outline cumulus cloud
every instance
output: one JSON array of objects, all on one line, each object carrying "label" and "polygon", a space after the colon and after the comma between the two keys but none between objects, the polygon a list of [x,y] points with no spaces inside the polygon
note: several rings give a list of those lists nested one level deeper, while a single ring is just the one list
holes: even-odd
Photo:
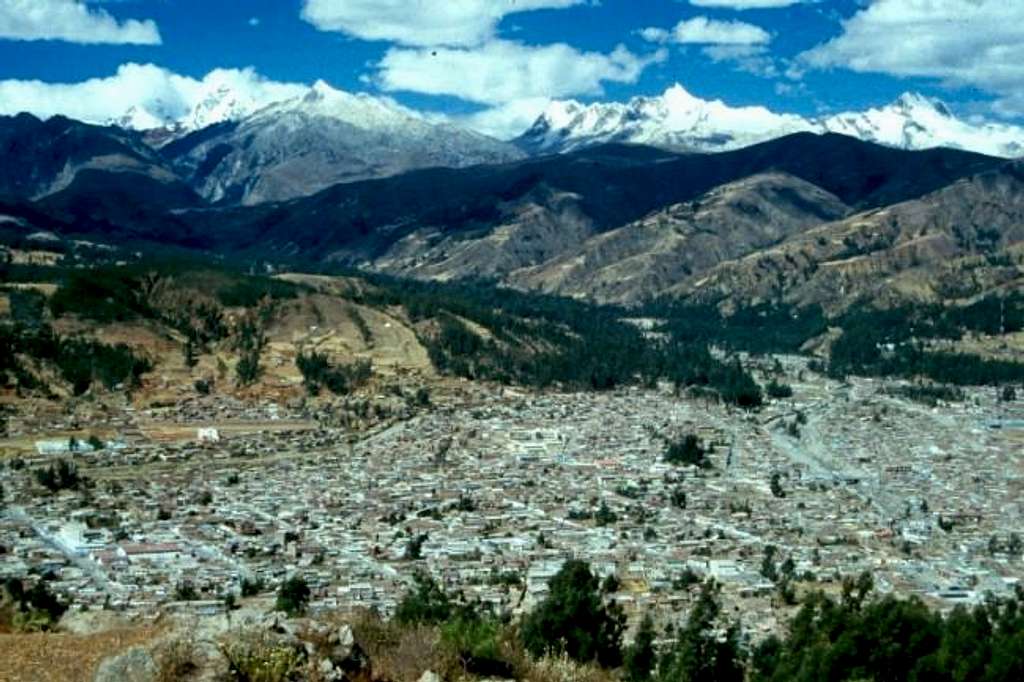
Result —
[{"label": "cumulus cloud", "polygon": [[583,3],[587,0],[305,0],[301,17],[319,30],[340,32],[366,40],[384,40],[411,46],[455,46],[468,47],[482,44],[493,37],[498,24],[506,15],[541,9],[560,9]]},{"label": "cumulus cloud", "polygon": [[156,45],[161,43],[161,37],[156,23],[151,20],[127,20],[120,22],[103,9],[89,7],[81,0],[0,0],[0,39],[31,41],[38,40],[57,40],[83,44],[135,44]]},{"label": "cumulus cloud", "polygon": [[385,91],[409,91],[433,95],[446,95],[478,103],[497,105],[521,100],[603,94],[603,82],[635,83],[648,65],[665,60],[667,55],[663,49],[650,56],[637,56],[621,45],[610,53],[582,52],[566,44],[531,46],[516,42],[496,40],[474,49],[447,48],[429,49],[391,48],[377,65],[376,84]]},{"label": "cumulus cloud", "polygon": [[651,42],[664,43],[718,45],[765,45],[771,41],[771,35],[759,26],[739,21],[720,21],[701,16],[681,21],[670,31],[655,27],[643,29],[640,33],[641,37]]},{"label": "cumulus cloud", "polygon": [[547,98],[527,98],[488,108],[476,113],[455,118],[454,122],[486,135],[505,140],[519,136],[531,126],[546,109],[551,100]]},{"label": "cumulus cloud", "polygon": [[937,79],[950,86],[969,86],[981,89],[997,96],[996,110],[1006,114],[1024,115],[1024,98],[1019,94],[1024,88],[1024,3],[999,0],[876,0],[844,22],[839,36],[800,55],[797,62],[802,68],[819,69],[843,68],[866,73],[883,73],[899,77],[923,77]]},{"label": "cumulus cloud", "polygon": [[232,92],[235,105],[253,110],[270,103],[299,95],[308,89],[302,85],[269,81],[251,69],[215,69],[200,80],[180,75],[152,64],[127,63],[121,66],[113,76],[72,83],[52,83],[35,80],[0,80],[0,114],[32,113],[44,119],[59,114],[93,123],[105,123],[122,116],[134,108],[135,121],[157,125],[181,119],[191,114],[214,93],[221,91]]},{"label": "cumulus cloud", "polygon": [[715,8],[739,10],[760,9],[767,9],[787,7],[804,2],[806,0],[689,0],[690,4],[696,6],[706,8]]}]

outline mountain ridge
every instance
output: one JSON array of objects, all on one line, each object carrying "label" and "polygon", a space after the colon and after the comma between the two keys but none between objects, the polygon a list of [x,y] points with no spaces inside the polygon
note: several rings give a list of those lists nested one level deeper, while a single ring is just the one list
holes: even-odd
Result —
[{"label": "mountain ridge", "polygon": [[975,125],[959,120],[945,104],[916,93],[905,93],[890,104],[857,112],[845,112],[822,117],[809,118],[793,114],[780,114],[760,106],[732,107],[720,100],[703,100],[693,95],[677,83],[656,97],[636,97],[624,103],[597,103],[586,105],[573,100],[553,101],[528,130],[514,141],[531,154],[562,153],[602,142],[630,142],[698,152],[728,151],[798,132],[841,133],[867,141],[910,150],[944,147],[955,148],[1007,158],[1024,156],[1024,128],[1007,124],[987,123]]}]

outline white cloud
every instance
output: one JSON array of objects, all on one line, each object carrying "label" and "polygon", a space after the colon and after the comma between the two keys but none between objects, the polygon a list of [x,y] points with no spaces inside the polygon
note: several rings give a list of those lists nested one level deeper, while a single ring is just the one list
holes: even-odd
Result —
[{"label": "white cloud", "polygon": [[455,118],[454,122],[486,135],[505,140],[521,135],[525,131],[533,124],[549,105],[551,100],[547,98],[529,98],[511,102],[486,109],[477,113]]},{"label": "white cloud", "polygon": [[839,36],[801,55],[797,61],[805,68],[819,69],[844,68],[859,72],[888,74],[899,77],[918,77],[935,78],[953,87],[967,86],[976,87],[997,96],[996,110],[1006,114],[1024,115],[1024,98],[1019,94],[1024,88],[1024,3],[1007,0],[876,0],[844,22]]},{"label": "white cloud", "polygon": [[689,0],[691,5],[706,8],[717,8],[739,10],[780,8],[790,6],[804,2],[806,0]]},{"label": "white cloud", "polygon": [[303,19],[322,31],[337,31],[361,39],[390,41],[411,46],[457,46],[466,47],[479,45],[494,37],[495,29],[504,16],[515,13],[543,9],[560,9],[584,3],[587,0],[305,0],[302,12]]},{"label": "white cloud", "polygon": [[760,45],[710,45],[702,49],[702,53],[715,62],[729,62],[733,64],[735,69],[763,78],[774,79],[780,76],[779,68],[764,46]]},{"label": "white cloud", "polygon": [[760,27],[749,23],[738,21],[720,21],[701,16],[681,21],[670,31],[658,28],[645,28],[639,34],[645,39],[652,42],[664,43],[722,45],[765,45],[771,41],[771,35]]},{"label": "white cloud", "polygon": [[141,124],[157,125],[186,117],[211,94],[223,89],[231,91],[239,105],[251,109],[304,93],[307,86],[269,81],[251,69],[217,69],[209,73],[201,80],[179,75],[155,65],[127,63],[121,66],[113,76],[74,83],[51,83],[34,80],[0,80],[0,114],[13,114],[27,111],[44,119],[59,114],[92,123],[106,123],[135,108],[135,119]]},{"label": "white cloud", "polygon": [[57,40],[83,44],[137,44],[156,45],[161,43],[161,37],[156,23],[151,20],[127,20],[120,22],[103,9],[89,7],[81,0],[0,0],[0,39],[29,41],[40,40]]},{"label": "white cloud", "polygon": [[516,42],[496,40],[474,49],[447,48],[429,49],[391,48],[377,65],[376,84],[385,91],[409,91],[433,95],[446,95],[478,103],[497,105],[531,99],[562,97],[574,95],[600,95],[603,91],[602,82],[634,83],[649,65],[665,60],[668,55],[662,49],[650,56],[637,56],[621,45],[610,53],[582,52],[566,44],[530,46]]}]

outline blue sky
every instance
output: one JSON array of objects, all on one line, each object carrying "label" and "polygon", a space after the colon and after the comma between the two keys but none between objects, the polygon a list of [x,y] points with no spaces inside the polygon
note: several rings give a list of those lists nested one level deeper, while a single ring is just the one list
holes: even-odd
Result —
[{"label": "blue sky", "polygon": [[[958,114],[1017,119],[1023,111],[1024,61],[1024,3],[1001,0],[496,0],[0,0],[0,108],[37,107],[48,98],[45,86],[26,87],[22,82],[72,83],[113,76],[124,63],[153,64],[167,72],[200,80],[212,70],[252,68],[259,77],[283,83],[311,83],[320,78],[341,89],[386,95],[411,108],[456,116],[474,114],[508,128],[528,120],[545,99],[624,100],[635,95],[657,95],[676,82],[699,97],[808,115],[882,105],[909,89],[944,99]],[[110,101],[109,106],[131,105],[132,89],[125,87],[125,101]],[[770,8],[742,9],[748,5],[784,5]],[[443,7],[455,7],[447,17],[439,16]]]}]

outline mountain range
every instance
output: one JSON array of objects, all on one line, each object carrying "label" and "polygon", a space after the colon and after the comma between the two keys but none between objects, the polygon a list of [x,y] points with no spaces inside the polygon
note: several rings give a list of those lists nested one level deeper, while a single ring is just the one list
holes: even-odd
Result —
[{"label": "mountain range", "polygon": [[[843,132],[804,131],[799,119],[711,103],[671,142],[658,130],[682,131],[679,107],[658,119],[652,113],[672,108],[664,101],[646,100],[644,117],[615,114],[631,125],[627,143],[605,141],[602,135],[562,134],[558,154],[521,138],[513,145],[423,118],[381,99],[344,93],[319,84],[292,98],[188,132],[183,124],[160,135],[111,125],[99,126],[59,117],[43,121],[26,114],[0,119],[0,236],[7,248],[28,248],[37,238],[73,251],[81,241],[121,249],[195,249],[252,262],[359,268],[422,280],[490,279],[512,287],[629,305],[665,295],[728,306],[738,301],[819,304],[834,311],[861,297],[878,302],[962,300],[1024,283],[1024,186],[1018,161],[923,142],[963,126],[937,103],[908,95],[888,108],[828,120]],[[546,114],[550,130],[603,131],[622,127],[602,119],[600,104],[563,117]],[[862,140],[865,131],[892,136],[901,119],[902,144]],[[720,131],[742,127],[749,142],[765,134],[769,139],[746,145]],[[724,152],[696,150],[696,130]],[[210,101],[208,112],[239,111]],[[1002,135],[1003,127],[975,129]]]},{"label": "mountain range", "polygon": [[860,112],[849,112],[814,118],[775,113],[763,107],[732,107],[718,100],[710,101],[693,96],[677,83],[659,97],[636,97],[625,103],[600,103],[585,105],[572,100],[552,102],[531,128],[516,140],[517,145],[532,153],[560,153],[599,143],[622,142],[661,146],[682,151],[710,152],[731,150],[797,132],[838,133],[902,149],[955,148],[1009,158],[1024,156],[1024,128],[1007,124],[985,123],[972,124],[957,118],[942,102],[907,92],[889,105]]}]

